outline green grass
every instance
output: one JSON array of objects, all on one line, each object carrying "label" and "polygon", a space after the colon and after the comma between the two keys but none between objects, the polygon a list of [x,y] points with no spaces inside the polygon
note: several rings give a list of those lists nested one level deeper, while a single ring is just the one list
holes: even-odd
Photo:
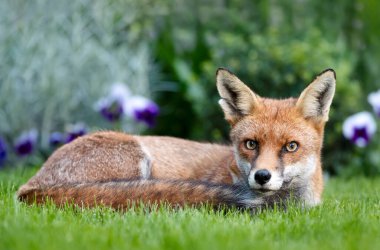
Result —
[{"label": "green grass", "polygon": [[267,211],[255,216],[235,211],[224,213],[210,211],[206,208],[198,209],[183,209],[175,211],[163,208],[153,212],[144,212],[143,208],[121,213],[102,208],[85,210],[68,208],[60,209],[50,205],[40,207],[23,205],[15,199],[15,192],[20,184],[27,180],[34,172],[33,170],[0,172],[0,249],[157,249],[304,249],[379,249],[380,243],[380,179],[367,179],[361,178],[349,180],[333,179],[327,183],[324,202],[321,206],[308,210],[292,207],[287,212],[279,211]]}]

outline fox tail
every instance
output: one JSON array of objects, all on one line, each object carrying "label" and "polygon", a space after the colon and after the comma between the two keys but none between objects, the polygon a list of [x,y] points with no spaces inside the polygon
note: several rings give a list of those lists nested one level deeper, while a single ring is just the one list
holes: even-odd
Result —
[{"label": "fox tail", "polygon": [[246,209],[259,208],[268,205],[268,200],[255,193],[245,185],[234,185],[214,184],[206,182],[190,181],[152,180],[118,180],[116,181],[99,182],[80,184],[71,184],[59,185],[48,187],[22,187],[17,194],[19,200],[28,203],[34,203],[41,204],[49,200],[59,206],[68,203],[86,207],[94,207],[100,205],[114,208],[118,210],[125,210],[139,203],[146,205],[160,204],[164,203],[170,206],[180,207],[187,206],[199,206],[203,204],[208,204],[215,208],[222,207],[233,207]]}]

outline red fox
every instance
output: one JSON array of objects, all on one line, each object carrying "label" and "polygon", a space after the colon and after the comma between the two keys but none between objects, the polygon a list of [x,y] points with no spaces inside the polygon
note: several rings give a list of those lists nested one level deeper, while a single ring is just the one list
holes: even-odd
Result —
[{"label": "red fox", "polygon": [[18,190],[18,199],[30,203],[44,203],[47,198],[59,205],[69,202],[79,205],[90,207],[100,204],[112,207],[125,209],[136,203],[150,204],[163,202],[175,206],[197,206],[204,203],[208,203],[215,207],[224,206],[231,206],[252,209],[278,204],[292,196],[306,206],[314,206],[320,203],[323,186],[321,160],[321,150],[325,125],[334,94],[336,78],[335,73],[332,69],[327,69],[317,76],[298,98],[279,100],[260,97],[228,70],[219,68],[216,75],[217,88],[221,98],[219,102],[226,119],[231,126],[231,146],[202,143],[169,137],[129,135],[121,132],[97,132],[80,138],[56,150],[44,164],[37,174]]}]

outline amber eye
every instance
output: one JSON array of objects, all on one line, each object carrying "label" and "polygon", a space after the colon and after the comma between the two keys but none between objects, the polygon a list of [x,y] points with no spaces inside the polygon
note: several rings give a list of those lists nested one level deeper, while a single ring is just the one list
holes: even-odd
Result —
[{"label": "amber eye", "polygon": [[293,141],[289,142],[288,144],[286,144],[285,148],[286,146],[286,151],[291,152],[295,152],[298,148],[298,144],[296,143],[298,142]]},{"label": "amber eye", "polygon": [[256,149],[258,144],[257,141],[251,140],[247,140],[245,144],[246,148],[250,150],[254,150]]}]

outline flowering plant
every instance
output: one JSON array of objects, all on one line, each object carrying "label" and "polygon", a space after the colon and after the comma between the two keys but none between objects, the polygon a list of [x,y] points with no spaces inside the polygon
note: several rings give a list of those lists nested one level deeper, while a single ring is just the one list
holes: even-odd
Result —
[{"label": "flowering plant", "polygon": [[[377,127],[376,122],[371,113],[366,111],[361,112],[353,115],[349,117],[344,121],[343,126],[343,132],[344,136],[354,144],[359,147],[364,147],[368,145],[375,134]],[[380,117],[380,89],[376,92],[370,93],[368,97],[368,101],[372,106],[375,113]]]},{"label": "flowering plant", "polygon": [[0,169],[3,166],[7,157],[7,153],[6,146],[4,139],[0,137]]},{"label": "flowering plant", "polygon": [[[347,117],[343,124],[343,134],[346,139],[356,146],[351,152],[350,157],[345,161],[351,168],[346,168],[343,173],[349,176],[364,174],[368,176],[376,175],[380,173],[380,153],[379,155],[380,147],[379,140],[375,140],[377,127],[375,116],[371,112],[363,111]],[[377,116],[380,117],[380,89],[379,91],[368,94],[368,100]]]},{"label": "flowering plant", "polygon": [[347,118],[343,124],[343,132],[344,136],[348,139],[354,144],[360,147],[364,147],[368,145],[376,131],[376,123],[372,115],[368,111],[364,111],[353,115]]},{"label": "flowering plant", "polygon": [[368,101],[372,106],[375,113],[380,117],[380,89],[376,92],[370,93],[368,97]]},{"label": "flowering plant", "polygon": [[[155,124],[155,120],[160,111],[158,105],[151,100],[145,97],[137,95],[132,95],[130,89],[123,83],[119,82],[112,85],[108,95],[98,100],[95,105],[95,110],[106,120],[111,123],[122,123],[124,119],[130,118],[137,122],[145,124],[148,128],[152,128]],[[50,149],[54,149],[59,146],[72,141],[79,137],[84,135],[88,132],[88,128],[86,124],[82,122],[76,122],[78,123],[68,125],[65,132],[55,131],[50,133],[49,140]],[[13,153],[19,157],[26,157],[32,154],[38,146],[38,133],[37,128],[22,132],[14,141],[13,148]],[[0,167],[4,166],[8,156],[9,152],[5,139],[0,136]],[[123,128],[122,127],[114,127],[117,129]]]},{"label": "flowering plant", "polygon": [[[126,80],[131,93],[142,95],[149,99],[151,92],[151,87],[156,81],[156,65],[152,63],[149,42],[142,39],[138,44],[129,37],[135,37],[137,30],[128,32],[128,38],[120,40],[120,32],[115,32],[115,27],[125,27],[127,21],[132,23],[140,18],[135,15],[140,7],[130,1],[119,3],[126,7],[121,9],[119,4],[110,5],[108,1],[95,1],[90,8],[83,8],[83,2],[75,1],[68,7],[65,3],[58,1],[53,5],[47,0],[42,0],[37,3],[14,1],[4,2],[0,25],[2,33],[0,40],[1,45],[0,54],[1,60],[0,76],[0,166],[39,165],[56,148],[90,131],[100,129],[118,129],[133,133],[139,133],[150,127],[140,126],[133,122],[134,118],[128,120],[123,102],[119,99],[103,103],[103,109],[98,112],[94,111],[94,103],[108,92],[112,82],[116,79]],[[137,110],[135,112],[153,127],[154,119],[151,114],[159,112],[143,108],[142,116]],[[126,96],[125,90],[113,89],[113,96]],[[62,24],[62,20],[74,20],[69,22]],[[70,31],[67,35],[63,30]],[[26,8],[28,14],[23,13]],[[19,17],[15,23],[15,16]],[[11,15],[9,10],[14,10]]]},{"label": "flowering plant", "polygon": [[146,125],[150,128],[154,127],[156,118],[159,113],[159,109],[157,104],[150,100],[142,96],[132,95],[130,90],[128,88],[124,83],[119,82],[112,85],[111,90],[109,95],[100,99],[95,106],[96,110],[107,120],[110,122],[116,122],[121,120],[123,116],[131,118]]}]

